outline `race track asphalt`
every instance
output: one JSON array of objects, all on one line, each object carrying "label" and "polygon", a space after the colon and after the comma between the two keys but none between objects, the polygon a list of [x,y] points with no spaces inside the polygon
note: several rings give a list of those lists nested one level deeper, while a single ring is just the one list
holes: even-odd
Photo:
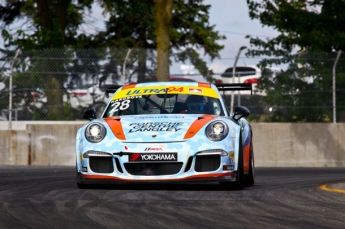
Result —
[{"label": "race track asphalt", "polygon": [[162,229],[166,228],[201,229],[226,228],[271,229],[311,228],[322,229],[343,229],[345,224],[345,186],[345,168],[256,168],[255,184],[240,190],[228,190],[221,187],[216,183],[198,184],[167,184],[149,185],[144,184],[136,185],[132,184],[100,186],[89,189],[78,189],[75,179],[75,167],[41,166],[0,166],[0,229],[76,229],[104,229],[108,228],[141,229]]}]

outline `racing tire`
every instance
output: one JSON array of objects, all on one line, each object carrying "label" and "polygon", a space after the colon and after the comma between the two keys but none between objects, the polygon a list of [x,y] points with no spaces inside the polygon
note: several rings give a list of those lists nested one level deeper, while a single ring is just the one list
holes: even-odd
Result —
[{"label": "racing tire", "polygon": [[238,164],[237,175],[235,184],[235,188],[238,189],[242,189],[245,185],[244,165],[243,154],[243,147],[242,138],[242,134],[240,134],[239,145],[239,155]]},{"label": "racing tire", "polygon": [[76,173],[76,183],[78,188],[81,189],[86,189],[91,188],[91,185],[87,184],[85,184],[81,183],[81,174],[77,172]]},{"label": "racing tire", "polygon": [[88,185],[80,183],[77,183],[78,188],[81,189],[87,189],[90,187]]},{"label": "racing tire", "polygon": [[249,167],[249,171],[248,175],[246,175],[245,181],[247,186],[250,186],[254,184],[256,182],[254,181],[255,175],[255,166],[254,162],[253,145],[251,141],[250,152],[250,158]]}]

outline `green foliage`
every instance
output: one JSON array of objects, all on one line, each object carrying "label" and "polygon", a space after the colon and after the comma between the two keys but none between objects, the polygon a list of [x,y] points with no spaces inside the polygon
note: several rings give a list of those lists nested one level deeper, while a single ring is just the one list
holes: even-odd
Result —
[{"label": "green foliage", "polygon": [[[137,74],[144,79],[153,76],[156,69],[156,61],[155,50],[157,46],[156,39],[156,27],[154,19],[154,0],[104,0],[100,1],[88,0],[77,1],[63,0],[38,1],[33,0],[8,0],[0,2],[0,20],[3,26],[2,33],[5,48],[0,50],[5,67],[0,72],[8,72],[11,64],[14,63],[14,67],[19,73],[14,76],[13,81],[17,95],[15,105],[32,109],[32,98],[29,96],[33,89],[43,89],[49,105],[42,109],[40,117],[53,120],[61,119],[59,114],[63,105],[63,89],[68,78],[73,85],[79,85],[86,79],[98,79],[103,82],[110,78],[114,81],[119,79],[122,74],[122,67],[129,48],[132,50],[126,62],[126,68],[132,74]],[[215,31],[213,26],[209,25],[209,5],[204,5],[202,0],[194,0],[187,3],[183,0],[175,0],[173,7],[173,16],[170,29],[171,45],[171,57],[184,62],[190,60],[203,75],[207,77],[212,74],[207,68],[198,51],[202,50],[213,59],[218,57],[218,53],[223,47],[216,42],[225,38]],[[80,33],[80,26],[87,21],[86,12],[92,10],[93,3],[99,3],[102,8],[109,18],[106,22],[106,31],[94,31],[90,33]],[[20,57],[13,63],[14,54],[12,50],[22,49]],[[112,56],[114,48],[123,50],[121,56]],[[89,60],[84,62],[83,58]],[[15,24],[16,29],[12,30]]]},{"label": "green foliage", "polygon": [[299,0],[294,1],[278,0],[263,0],[259,2],[254,0],[247,0],[249,8],[249,16],[253,19],[259,19],[263,26],[268,26],[277,30],[281,34],[274,38],[264,41],[258,38],[252,36],[248,36],[254,45],[263,49],[254,53],[266,55],[271,54],[280,54],[293,51],[292,49],[298,47],[302,49],[306,48],[310,51],[330,52],[333,50],[345,50],[345,28],[343,25],[345,22],[345,11],[344,13],[345,3],[343,0],[326,0],[322,1],[316,0],[311,1]]},{"label": "green foliage", "polygon": [[[211,74],[207,69],[206,63],[202,59],[198,53],[199,50],[204,50],[204,55],[208,55],[213,59],[219,57],[219,51],[224,47],[216,42],[226,38],[214,30],[214,26],[209,26],[209,11],[210,5],[204,5],[202,0],[196,0],[186,4],[184,0],[175,0],[173,7],[173,15],[170,30],[171,57],[183,62],[190,60],[200,72],[203,76],[207,77]],[[141,48],[149,50],[155,50],[156,46],[154,16],[154,4],[152,0],[115,1],[103,0],[101,5],[106,11],[110,13],[110,17],[106,25],[107,29],[105,33],[100,33],[98,38],[104,46],[118,47]],[[139,69],[139,71],[153,71],[156,69]],[[148,52],[148,58],[152,58]]]},{"label": "green foliage", "polygon": [[[341,0],[308,1],[302,0],[291,1],[281,0],[264,0],[259,2],[254,0],[247,0],[249,8],[249,16],[253,19],[259,19],[263,26],[275,28],[280,34],[274,38],[263,39],[248,35],[252,48],[248,50],[247,56],[257,56],[264,57],[258,65],[263,69],[269,66],[275,66],[284,64],[288,67],[279,75],[273,79],[262,77],[259,89],[267,92],[266,103],[275,108],[269,121],[290,122],[330,122],[332,115],[332,73],[337,51],[345,51],[345,27],[341,25],[345,24],[345,2]],[[342,99],[337,100],[338,115],[345,109],[343,101],[345,88],[345,71],[344,64],[345,58],[341,57],[336,68],[337,97]],[[312,79],[312,83],[305,80]],[[283,111],[281,107],[285,107]]]},{"label": "green foliage", "polygon": [[70,103],[64,103],[62,117],[63,115],[62,120],[74,120],[73,109]]},{"label": "green foliage", "polygon": [[191,46],[195,46],[192,48],[195,50],[203,49],[205,55],[209,55],[213,59],[219,57],[219,51],[223,49],[223,46],[218,44],[217,41],[225,39],[225,36],[221,35],[216,31],[214,29],[215,25],[209,25],[209,13],[210,5],[204,5],[202,0],[198,0],[190,1],[186,4],[184,0],[175,0],[174,3],[174,7],[173,11],[174,15],[172,21],[171,32],[170,30],[172,47],[177,49],[181,51]]}]

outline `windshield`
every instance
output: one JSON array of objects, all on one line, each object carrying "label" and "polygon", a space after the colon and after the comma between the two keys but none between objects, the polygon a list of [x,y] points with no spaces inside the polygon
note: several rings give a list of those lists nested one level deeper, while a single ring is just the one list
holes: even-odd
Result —
[{"label": "windshield", "polygon": [[155,114],[203,114],[220,115],[224,115],[219,99],[202,95],[184,94],[180,93],[176,94],[161,93],[163,94],[150,94],[146,95],[130,96],[118,99],[114,98],[110,103],[105,113],[104,112],[104,117],[118,116],[127,115],[144,115]]}]

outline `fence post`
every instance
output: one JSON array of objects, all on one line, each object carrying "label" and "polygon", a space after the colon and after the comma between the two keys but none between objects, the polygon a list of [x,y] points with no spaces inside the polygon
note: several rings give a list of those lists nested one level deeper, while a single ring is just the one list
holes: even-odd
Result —
[{"label": "fence post", "polygon": [[13,78],[13,68],[16,60],[21,51],[22,50],[18,49],[12,62],[10,71],[10,75],[9,92],[9,130],[12,130],[12,106],[13,90],[12,82]]},{"label": "fence post", "polygon": [[333,101],[333,123],[336,123],[336,73],[335,75],[336,71],[336,67],[341,54],[341,50],[339,50],[335,61],[333,66],[332,75],[333,75],[332,78],[332,85]]}]

